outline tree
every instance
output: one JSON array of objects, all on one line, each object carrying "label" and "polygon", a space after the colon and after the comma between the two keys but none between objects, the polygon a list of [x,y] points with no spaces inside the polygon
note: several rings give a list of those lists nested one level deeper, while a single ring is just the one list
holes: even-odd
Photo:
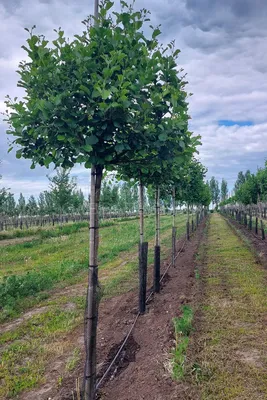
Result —
[{"label": "tree", "polygon": [[245,181],[246,181],[251,177],[251,173],[250,170],[247,170],[245,174]]},{"label": "tree", "polygon": [[119,187],[117,183],[113,183],[111,191],[111,199],[113,207],[117,210],[118,209],[119,195]]},{"label": "tree", "polygon": [[257,204],[258,200],[259,190],[257,179],[255,175],[251,174],[251,176],[241,185],[240,186],[235,195],[238,202],[242,203],[246,205],[253,204]]},{"label": "tree", "polygon": [[44,193],[40,193],[38,200],[38,204],[39,212],[40,215],[45,215],[47,213],[46,206],[45,195]]},{"label": "tree", "polygon": [[71,199],[72,208],[74,212],[84,213],[86,209],[85,202],[84,194],[83,194],[82,190],[74,190],[72,194]]},{"label": "tree", "polygon": [[[4,211],[3,209],[7,196],[8,193],[7,192],[8,189],[4,188],[1,188],[0,191],[0,213],[3,213]],[[0,180],[2,179],[2,175],[0,173]],[[0,161],[0,166],[1,164],[1,159]]]},{"label": "tree", "polygon": [[221,188],[221,201],[225,201],[227,199],[228,191],[228,185],[226,180],[224,179],[222,179]]},{"label": "tree", "polygon": [[234,188],[236,192],[240,187],[241,185],[245,183],[246,179],[246,178],[242,171],[241,170],[238,174],[238,175]]},{"label": "tree", "polygon": [[23,216],[24,214],[25,216],[26,208],[26,202],[24,197],[22,193],[21,192],[18,200],[18,204],[17,207],[19,215]]},{"label": "tree", "polygon": [[105,208],[110,208],[113,206],[112,191],[112,187],[106,179],[103,182],[101,190],[101,194],[100,199],[101,205]]},{"label": "tree", "polygon": [[75,179],[70,177],[70,169],[58,168],[56,172],[56,175],[52,177],[48,177],[50,183],[50,187],[51,193],[55,207],[61,214],[69,211],[72,205],[72,197],[74,189],[76,189],[77,185]]},{"label": "tree", "polygon": [[45,206],[46,212],[50,215],[56,213],[56,205],[55,205],[53,193],[48,191],[44,191]]},{"label": "tree", "polygon": [[[30,60],[19,64],[20,86],[24,88],[26,95],[22,102],[8,97],[6,103],[10,111],[6,116],[10,127],[8,133],[16,137],[14,143],[20,146],[16,156],[32,159],[32,169],[37,164],[48,166],[53,162],[57,167],[70,168],[76,163],[84,162],[86,168],[91,168],[89,286],[88,284],[85,339],[86,343],[85,394],[86,399],[95,399],[96,359],[96,334],[98,303],[97,299],[98,277],[98,213],[101,184],[104,167],[109,170],[115,166],[138,161],[150,152],[150,145],[166,141],[163,125],[160,139],[158,131],[154,133],[154,126],[150,122],[151,114],[150,109],[151,91],[160,83],[161,49],[157,38],[160,33],[158,28],[153,28],[148,39],[144,34],[144,24],[148,19],[147,9],[136,12],[122,0],[122,12],[114,12],[113,17],[107,15],[114,3],[105,0],[102,4],[93,27],[90,19],[85,21],[85,29],[82,35],[75,35],[74,41],[67,41],[62,30],[57,31],[58,36],[50,48],[44,36],[38,36],[29,30],[28,46],[24,46]],[[166,97],[170,98],[173,110],[181,115],[184,113],[183,105],[186,95],[181,89],[178,93],[171,80],[177,72],[177,64],[166,56],[165,63],[170,65],[164,89]],[[184,121],[181,117],[173,130],[173,136],[179,132],[185,133],[188,116]],[[187,137],[182,133],[172,144],[183,150],[186,145],[183,139]],[[156,92],[154,102],[161,102],[162,98]]]},{"label": "tree", "polygon": [[219,202],[220,196],[220,192],[219,183],[215,178],[213,175],[209,183],[211,193],[212,203],[215,204],[216,208],[217,208]]},{"label": "tree", "polygon": [[32,195],[31,195],[26,205],[26,213],[29,215],[33,216],[38,215],[38,206],[35,197]]}]

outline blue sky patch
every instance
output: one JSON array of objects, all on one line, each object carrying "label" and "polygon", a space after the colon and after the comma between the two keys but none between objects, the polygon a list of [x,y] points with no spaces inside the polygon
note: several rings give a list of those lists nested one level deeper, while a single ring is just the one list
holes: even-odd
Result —
[{"label": "blue sky patch", "polygon": [[232,126],[236,125],[241,126],[253,126],[254,124],[253,122],[248,120],[246,121],[241,121],[225,120],[219,120],[218,123],[219,126]]}]

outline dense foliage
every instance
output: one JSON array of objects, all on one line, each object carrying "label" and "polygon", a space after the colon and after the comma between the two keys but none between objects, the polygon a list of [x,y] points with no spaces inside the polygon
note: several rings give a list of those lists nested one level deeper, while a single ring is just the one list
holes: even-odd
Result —
[{"label": "dense foliage", "polygon": [[241,170],[239,173],[235,185],[235,195],[226,200],[221,203],[222,206],[228,204],[232,204],[237,203],[241,204],[248,205],[256,204],[260,202],[267,202],[267,165],[263,168],[259,168],[255,174],[251,173],[248,169],[244,174]]}]

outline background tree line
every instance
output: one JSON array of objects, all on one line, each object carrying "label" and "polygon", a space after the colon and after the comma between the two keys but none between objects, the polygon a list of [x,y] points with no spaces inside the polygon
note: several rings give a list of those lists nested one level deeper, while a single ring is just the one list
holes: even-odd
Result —
[{"label": "background tree line", "polygon": [[[90,198],[86,198],[82,190],[77,188],[77,183],[76,178],[70,176],[70,169],[59,168],[56,172],[56,175],[48,178],[50,182],[49,189],[43,192],[37,197],[31,195],[27,200],[21,192],[17,201],[12,193],[8,189],[4,188],[0,189],[0,214],[11,217],[18,216],[30,216],[41,215],[39,216],[58,214],[79,213],[83,214],[89,211],[89,204]],[[139,207],[138,183],[133,181],[123,181],[107,176],[103,181],[100,199],[102,213],[109,212],[137,212]],[[182,207],[188,204],[195,205],[202,203],[208,206],[214,197],[212,190],[214,183],[212,179],[210,184],[204,182],[204,169],[197,172],[196,168],[186,172],[180,179],[180,188],[176,195],[176,205]],[[144,209],[147,213],[155,208],[155,194],[152,186],[145,187],[144,204]],[[172,208],[172,196],[170,192],[166,191],[162,191],[160,201],[160,205],[166,212]]]},{"label": "background tree line", "polygon": [[249,205],[256,204],[259,202],[267,202],[267,168],[266,166],[263,168],[258,168],[257,172],[254,174],[247,170],[244,174],[243,170],[239,172],[234,188],[235,190],[235,194],[226,200],[221,203],[222,206],[228,204],[240,203],[245,205]]}]

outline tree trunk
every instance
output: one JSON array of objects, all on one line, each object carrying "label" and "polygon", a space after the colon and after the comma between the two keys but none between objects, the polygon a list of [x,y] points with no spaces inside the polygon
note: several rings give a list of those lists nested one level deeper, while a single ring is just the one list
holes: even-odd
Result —
[{"label": "tree trunk", "polygon": [[99,299],[98,296],[98,256],[99,230],[98,221],[99,223],[99,204],[103,167],[96,165],[92,165],[91,172],[91,185],[90,208],[90,231],[89,254],[89,271],[85,320],[85,343],[86,353],[84,385],[84,400],[95,400],[96,372],[96,338],[97,330],[98,308]]},{"label": "tree trunk", "polygon": [[173,229],[175,226],[175,188],[173,188],[172,198],[173,208]]},{"label": "tree trunk", "polygon": [[155,218],[156,224],[155,228],[156,232],[155,237],[154,260],[154,290],[157,294],[160,290],[160,190],[158,186],[155,191]]},{"label": "tree trunk", "polygon": [[144,241],[144,187],[140,177],[139,188],[139,205],[140,227],[140,232],[139,255],[139,311],[141,314],[145,313],[146,307],[146,296],[147,274],[147,263],[148,247],[148,243]]},{"label": "tree trunk", "polygon": [[190,223],[189,208],[189,204],[188,202],[187,209],[187,240],[191,239],[190,238]]},{"label": "tree trunk", "polygon": [[160,246],[160,190],[158,186],[155,191],[155,211],[156,213],[155,217],[156,221],[156,229],[155,242],[155,246]]}]

